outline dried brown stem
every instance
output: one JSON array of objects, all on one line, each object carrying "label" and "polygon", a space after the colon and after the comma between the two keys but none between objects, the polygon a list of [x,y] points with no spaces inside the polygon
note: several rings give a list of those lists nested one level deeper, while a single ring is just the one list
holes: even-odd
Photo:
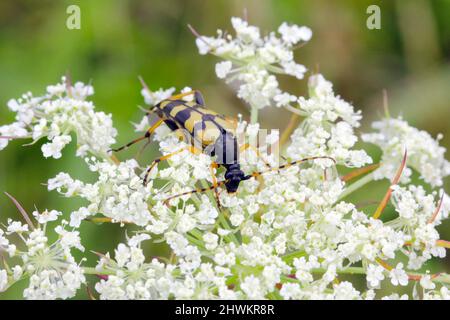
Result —
[{"label": "dried brown stem", "polygon": [[391,197],[392,193],[392,187],[396,185],[399,181],[402,173],[406,165],[407,155],[407,150],[405,150],[404,156],[401,164],[397,171],[395,176],[390,185],[384,197],[373,216],[373,218],[378,219],[381,215],[388,203]]}]

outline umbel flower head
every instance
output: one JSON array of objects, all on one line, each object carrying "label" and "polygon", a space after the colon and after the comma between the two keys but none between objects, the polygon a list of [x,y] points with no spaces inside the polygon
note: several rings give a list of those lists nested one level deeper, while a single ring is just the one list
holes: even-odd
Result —
[{"label": "umbel flower head", "polygon": [[84,156],[88,152],[97,155],[105,155],[110,148],[111,144],[115,143],[116,130],[112,125],[111,115],[100,112],[95,112],[93,103],[85,99],[94,93],[93,87],[79,82],[72,85],[67,77],[62,77],[61,82],[55,85],[48,86],[46,94],[36,97],[30,92],[24,94],[18,99],[11,99],[8,103],[8,108],[16,114],[16,122],[8,125],[0,126],[0,135],[8,138],[0,139],[0,150],[7,146],[8,139],[21,138],[31,138],[34,143],[45,136],[50,142],[43,144],[41,149],[44,157],[60,158],[62,149],[72,141],[71,133],[75,133],[77,140],[77,156]]},{"label": "umbel flower head", "polygon": [[215,70],[218,77],[222,79],[226,78],[228,82],[239,81],[239,87],[237,95],[252,106],[263,108],[271,105],[274,99],[282,93],[277,79],[274,74],[284,74],[296,77],[301,80],[307,70],[305,66],[295,62],[293,51],[296,46],[310,40],[313,32],[307,27],[303,26],[291,25],[284,23],[278,28],[278,34],[272,32],[263,37],[258,27],[249,25],[247,21],[234,16],[231,21],[235,33],[235,37],[221,30],[217,30],[217,37],[197,36],[196,43],[200,54],[211,53],[225,60],[216,64]]},{"label": "umbel flower head", "polygon": [[349,167],[362,167],[363,165],[372,163],[372,159],[368,156],[364,150],[352,150],[358,139],[353,130],[360,126],[360,121],[362,117],[360,111],[355,111],[353,106],[334,94],[331,82],[327,81],[321,74],[310,76],[308,84],[310,98],[299,97],[297,100],[299,112],[306,117],[300,126],[296,129],[291,137],[292,142],[287,151],[288,155],[295,157],[310,157],[318,154],[327,155],[334,158],[339,164],[343,164]]},{"label": "umbel flower head", "polygon": [[[429,133],[410,126],[407,122],[400,118],[396,119],[387,118],[373,123],[372,127],[376,130],[376,132],[362,135],[363,140],[377,145],[383,150],[382,165],[374,173],[376,179],[391,178],[394,176],[396,168],[396,160],[406,147],[409,154],[407,165],[417,171],[425,182],[430,184],[434,187],[438,186],[442,186],[444,178],[450,175],[450,163],[444,156],[446,149],[439,145],[439,140],[443,138],[440,134],[437,139],[433,139]],[[402,178],[402,182],[408,182],[412,171],[407,167]]]},{"label": "umbel flower head", "polygon": [[[0,292],[24,277],[29,277],[29,287],[23,293],[26,298],[72,298],[86,282],[86,274],[98,275],[96,283],[90,285],[101,299],[449,299],[449,274],[429,272],[429,260],[445,257],[449,242],[440,238],[437,228],[449,215],[450,199],[443,190],[437,190],[449,172],[444,148],[429,135],[398,119],[383,119],[373,124],[377,132],[365,134],[363,140],[377,144],[383,153],[381,163],[376,164],[364,150],[354,148],[360,138],[355,131],[362,120],[362,114],[334,92],[332,83],[320,74],[308,75],[308,95],[296,96],[280,89],[277,75],[282,74],[303,78],[307,69],[293,60],[293,49],[312,38],[309,28],[283,23],[276,32],[263,36],[258,28],[239,18],[232,18],[232,25],[236,35],[230,36],[219,30],[217,38],[195,35],[200,54],[211,53],[222,59],[215,67],[218,77],[237,84],[237,95],[250,105],[252,113],[251,121],[237,120],[235,134],[245,141],[257,140],[260,127],[255,110],[265,107],[282,107],[302,116],[302,123],[290,133],[290,141],[283,145],[282,160],[291,163],[310,157],[316,158],[279,168],[277,156],[262,147],[278,141],[278,134],[267,135],[257,148],[240,148],[239,165],[245,174],[259,173],[240,183],[237,194],[229,194],[223,187],[213,188],[215,181],[224,181],[224,169],[213,166],[215,158],[205,153],[189,152],[190,141],[180,141],[178,133],[162,123],[152,134],[151,140],[164,156],[151,167],[132,158],[120,161],[108,152],[115,140],[116,132],[109,116],[93,110],[93,105],[85,100],[92,87],[80,84],[70,87],[65,80],[40,99],[30,98],[10,104],[19,116],[15,123],[1,127],[2,137],[46,137],[52,142],[43,145],[44,155],[57,155],[75,132],[79,146],[78,153],[93,176],[88,182],[78,179],[69,168],[48,180],[47,189],[67,198],[81,198],[84,204],[66,215],[54,210],[34,214],[39,226],[10,221],[0,233],[0,251],[21,262],[9,262],[0,268]],[[80,225],[92,223],[121,223],[124,236],[113,253],[101,253],[99,248],[91,247],[98,257],[96,267],[77,263],[72,254],[73,249],[83,250]],[[351,201],[350,194],[359,194],[359,199],[367,197],[366,191],[361,192],[361,186],[385,178],[390,179],[391,185],[375,211]],[[146,85],[141,91],[145,102],[151,107],[172,95],[176,88],[151,90]],[[144,243],[165,243],[171,254],[154,258],[145,248]],[[415,169],[429,186],[413,185],[408,178]],[[137,132],[146,131],[151,124],[148,114],[134,126]],[[26,248],[21,249],[9,239],[12,233],[18,234]],[[58,233],[58,241],[48,245],[48,232]],[[406,287],[408,293],[401,296],[391,288]],[[388,204],[394,209],[391,216],[381,215]],[[351,173],[340,175],[344,167]]]},{"label": "umbel flower head", "polygon": [[[65,299],[73,297],[85,282],[84,272],[72,255],[73,248],[84,252],[84,248],[81,244],[78,230],[69,231],[65,229],[66,224],[64,220],[54,229],[58,237],[56,241],[50,244],[46,235],[47,223],[58,220],[62,213],[55,210],[40,212],[34,210],[33,215],[38,223],[36,227],[28,217],[28,224],[23,224],[19,221],[8,220],[4,230],[0,228],[0,252],[6,252],[9,258],[15,261],[13,266],[4,262],[5,269],[0,270],[0,292],[4,291],[14,282],[24,279],[28,279],[28,287],[22,292],[25,299]],[[10,239],[15,235],[20,239],[20,245],[14,244]],[[18,208],[26,215],[22,207]]]}]

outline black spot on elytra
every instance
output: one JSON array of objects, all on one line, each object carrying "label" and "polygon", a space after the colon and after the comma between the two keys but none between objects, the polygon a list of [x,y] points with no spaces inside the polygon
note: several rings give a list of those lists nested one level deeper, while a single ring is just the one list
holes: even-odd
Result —
[{"label": "black spot on elytra", "polygon": [[184,126],[185,122],[189,119],[191,114],[191,110],[187,109],[186,109],[179,111],[175,116],[175,118],[177,122]]}]

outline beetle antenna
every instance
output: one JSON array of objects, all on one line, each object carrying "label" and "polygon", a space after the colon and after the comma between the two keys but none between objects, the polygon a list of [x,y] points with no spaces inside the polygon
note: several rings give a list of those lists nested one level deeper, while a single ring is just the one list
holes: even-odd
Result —
[{"label": "beetle antenna", "polygon": [[316,160],[321,159],[327,159],[331,160],[335,165],[337,161],[333,158],[328,156],[318,156],[316,157],[310,157],[290,162],[282,165],[278,167],[273,168],[263,171],[253,172],[252,174],[245,176],[243,180],[247,180],[253,177],[257,177],[263,174],[270,172],[282,170],[294,165],[300,164],[304,162]]}]

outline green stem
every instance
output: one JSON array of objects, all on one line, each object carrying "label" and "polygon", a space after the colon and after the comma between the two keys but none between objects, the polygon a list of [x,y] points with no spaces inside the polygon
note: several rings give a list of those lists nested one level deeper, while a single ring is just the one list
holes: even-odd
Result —
[{"label": "green stem", "polygon": [[[222,225],[224,229],[232,231],[232,229],[228,223],[223,213],[221,212],[219,212],[218,219],[219,221]],[[240,245],[240,244],[236,236],[233,232],[229,232],[231,233],[224,237],[227,238],[228,238],[238,246]]]},{"label": "green stem", "polygon": [[283,300],[283,298],[280,294],[278,290],[276,290],[272,292],[267,294],[267,298],[271,300]]},{"label": "green stem", "polygon": [[341,200],[346,197],[350,194],[357,190],[366,184],[372,181],[373,181],[374,177],[373,178],[373,173],[370,173],[358,180],[346,188],[341,194],[338,199],[338,201]]},{"label": "green stem", "polygon": [[197,239],[193,236],[189,234],[186,234],[186,238],[192,243],[194,244],[201,249],[204,249],[204,245],[203,242]]},{"label": "green stem", "polygon": [[[364,275],[366,274],[366,270],[362,267],[348,267],[344,269],[339,269],[335,271],[339,274]],[[299,281],[295,278],[290,277],[286,276],[281,276],[282,280],[286,282],[297,282]],[[327,269],[323,268],[316,268],[311,270],[312,273],[323,273],[327,272]]]},{"label": "green stem", "polygon": [[306,252],[302,251],[294,251],[296,252],[289,253],[283,256],[282,258],[284,262],[288,263],[292,263],[292,262],[295,258],[299,258],[305,256],[306,256]]},{"label": "green stem", "polygon": [[83,273],[85,274],[102,275],[115,275],[115,272],[113,271],[107,270],[101,269],[103,270],[97,270],[96,268],[90,267],[83,267]]},{"label": "green stem", "polygon": [[201,231],[197,229],[193,229],[189,231],[192,235],[196,237],[197,239],[202,241],[203,239],[203,235]]},{"label": "green stem", "polygon": [[[339,274],[361,275],[365,275],[367,273],[364,267],[347,267],[347,268],[335,270]],[[431,281],[436,282],[447,284],[450,284],[450,274],[444,273],[436,277],[431,279]],[[297,279],[282,275],[281,279],[286,282],[298,282],[298,280]],[[311,270],[312,273],[324,273],[328,270],[324,268],[316,268]],[[425,276],[428,274],[418,273],[408,273],[409,275],[423,277],[421,276]]]},{"label": "green stem", "polygon": [[[349,274],[353,275],[358,274],[366,274],[366,270],[362,267],[347,267],[347,268],[335,270],[339,274]],[[328,270],[324,268],[316,268],[311,270],[314,273],[324,273]]]},{"label": "green stem", "polygon": [[258,121],[258,111],[259,111],[257,107],[255,106],[251,106],[251,112],[250,123],[253,124],[257,123]]}]

